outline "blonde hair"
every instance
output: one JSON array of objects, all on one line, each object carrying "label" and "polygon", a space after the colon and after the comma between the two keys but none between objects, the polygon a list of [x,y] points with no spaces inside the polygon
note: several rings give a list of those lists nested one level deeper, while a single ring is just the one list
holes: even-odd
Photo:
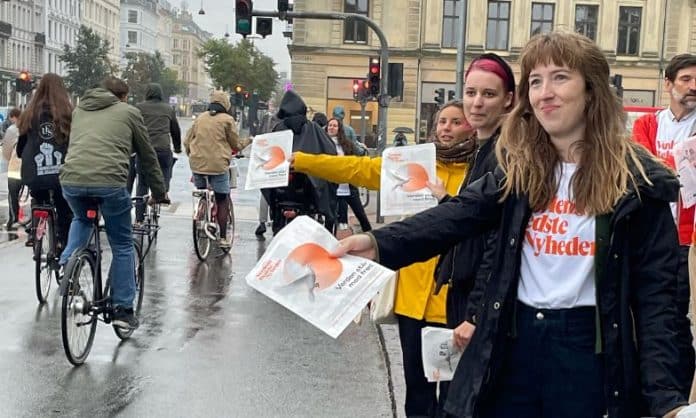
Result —
[{"label": "blonde hair", "polygon": [[620,100],[611,88],[609,82],[609,65],[601,50],[590,39],[575,33],[552,32],[533,37],[522,50],[520,58],[521,77],[518,86],[518,103],[504,123],[501,134],[496,146],[496,155],[503,171],[506,175],[503,186],[503,199],[512,194],[526,194],[532,209],[536,211],[545,209],[555,196],[558,187],[555,170],[560,161],[560,157],[549,136],[535,116],[529,100],[529,74],[537,65],[551,63],[578,71],[584,77],[587,94],[586,112],[586,126],[584,138],[573,145],[573,151],[580,151],[578,169],[572,177],[572,188],[576,206],[581,213],[592,215],[608,213],[626,192],[630,181],[635,185],[635,179],[629,167],[629,159],[644,179],[650,183],[626,131],[626,116]]}]

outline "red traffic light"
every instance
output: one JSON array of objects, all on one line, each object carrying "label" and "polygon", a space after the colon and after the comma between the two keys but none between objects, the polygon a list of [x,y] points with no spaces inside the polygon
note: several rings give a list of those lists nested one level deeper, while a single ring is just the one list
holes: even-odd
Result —
[{"label": "red traffic light", "polygon": [[353,82],[352,89],[353,87],[353,92],[356,93],[360,90],[360,80],[354,79]]},{"label": "red traffic light", "polygon": [[30,79],[30,76],[28,72],[24,71],[22,71],[21,73],[20,71],[19,78],[20,80],[25,81]]},{"label": "red traffic light", "polygon": [[245,99],[248,99],[250,95],[248,91],[246,91],[245,93],[244,91],[244,95],[243,93]]},{"label": "red traffic light", "polygon": [[369,71],[371,75],[379,75],[380,71],[380,62],[378,58],[372,58],[370,61],[369,67]]}]

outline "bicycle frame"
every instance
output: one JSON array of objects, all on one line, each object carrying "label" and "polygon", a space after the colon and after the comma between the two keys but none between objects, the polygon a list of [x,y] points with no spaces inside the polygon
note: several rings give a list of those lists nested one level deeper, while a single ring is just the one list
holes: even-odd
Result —
[{"label": "bicycle frame", "polygon": [[197,219],[199,214],[199,209],[198,204],[201,198],[205,197],[206,201],[205,222],[203,229],[210,240],[218,240],[219,234],[219,226],[215,218],[215,214],[217,207],[214,191],[210,187],[208,179],[206,177],[206,189],[196,189],[192,192],[194,212],[193,215],[194,219]]}]

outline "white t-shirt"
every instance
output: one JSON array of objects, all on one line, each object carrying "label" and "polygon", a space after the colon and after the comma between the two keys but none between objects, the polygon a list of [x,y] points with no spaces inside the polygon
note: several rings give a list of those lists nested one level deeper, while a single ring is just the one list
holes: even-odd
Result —
[{"label": "white t-shirt", "polygon": [[[336,194],[338,195],[336,196],[350,196],[350,191],[349,184],[347,183],[343,183],[338,185]],[[331,137],[336,147],[337,153],[337,155],[341,156],[345,155],[341,145],[339,143],[337,139],[337,137]]]},{"label": "white t-shirt", "polygon": [[556,177],[559,181],[558,193],[546,210],[533,213],[527,226],[523,243],[520,276],[518,287],[518,299],[525,304],[538,308],[557,309],[596,305],[594,260],[595,252],[595,217],[577,214],[570,189],[572,175],[576,172],[577,164],[561,163],[556,170]]},{"label": "white t-shirt", "polygon": [[670,109],[666,109],[657,113],[657,129],[655,147],[657,156],[669,162],[674,167],[672,150],[675,145],[683,140],[687,139],[693,131],[696,123],[696,111],[693,111],[680,120],[676,120],[674,115]]}]

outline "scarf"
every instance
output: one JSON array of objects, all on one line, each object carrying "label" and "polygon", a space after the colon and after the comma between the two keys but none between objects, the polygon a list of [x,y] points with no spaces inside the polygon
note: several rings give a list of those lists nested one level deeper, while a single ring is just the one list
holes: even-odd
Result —
[{"label": "scarf", "polygon": [[471,162],[478,146],[475,137],[470,137],[451,144],[443,144],[436,139],[434,142],[436,149],[436,159],[443,163],[454,163]]}]

